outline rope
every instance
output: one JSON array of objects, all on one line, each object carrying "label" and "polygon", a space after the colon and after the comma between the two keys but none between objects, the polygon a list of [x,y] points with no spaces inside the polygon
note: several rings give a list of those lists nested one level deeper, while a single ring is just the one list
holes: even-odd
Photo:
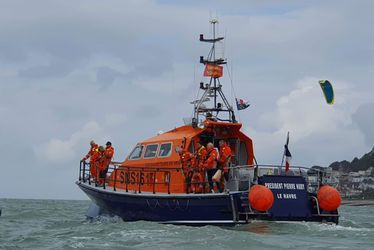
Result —
[{"label": "rope", "polygon": [[[239,122],[241,122],[241,119],[239,110],[237,108],[236,101],[236,96],[237,98],[233,84],[233,78],[232,74],[231,74],[229,69],[227,69],[230,81],[231,89],[231,97],[232,101],[231,105],[234,107],[235,106],[236,111],[237,109],[238,118],[239,118]],[[233,66],[231,63],[231,71],[233,71]],[[235,99],[235,105],[233,103],[234,101],[234,99]],[[235,98],[234,97],[233,99],[232,95],[234,95]]]}]

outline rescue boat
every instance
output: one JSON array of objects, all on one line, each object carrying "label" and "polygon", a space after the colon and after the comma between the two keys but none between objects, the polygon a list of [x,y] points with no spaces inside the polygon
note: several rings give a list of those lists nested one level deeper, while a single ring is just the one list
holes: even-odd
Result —
[{"label": "rescue boat", "polygon": [[[135,221],[142,220],[176,224],[199,225],[231,225],[248,223],[254,220],[287,221],[309,221],[338,223],[339,215],[337,210],[341,202],[340,195],[329,183],[329,175],[321,170],[302,167],[291,167],[286,173],[284,166],[270,165],[258,165],[255,157],[252,139],[241,131],[242,124],[236,120],[234,110],[224,95],[220,79],[223,74],[223,66],[227,63],[225,59],[216,57],[216,43],[224,39],[224,37],[216,37],[217,20],[211,20],[213,37],[208,39],[201,34],[199,41],[212,44],[208,57],[200,56],[200,62],[205,66],[204,75],[208,77],[209,82],[200,82],[200,87],[202,94],[198,100],[192,102],[194,109],[194,116],[182,126],[139,142],[123,162],[111,162],[104,177],[104,182],[99,183],[90,173],[90,164],[81,161],[79,172],[79,178],[76,184],[93,201],[86,215],[92,218],[103,214],[119,216],[125,221]],[[206,171],[202,170],[200,178],[192,184],[187,179],[177,149],[182,148],[193,154],[196,153],[196,141],[202,144],[213,143],[216,148],[220,140],[225,140],[233,153],[228,168],[228,178],[224,182],[223,192],[209,190]],[[195,185],[195,189],[189,189],[190,185]]]}]

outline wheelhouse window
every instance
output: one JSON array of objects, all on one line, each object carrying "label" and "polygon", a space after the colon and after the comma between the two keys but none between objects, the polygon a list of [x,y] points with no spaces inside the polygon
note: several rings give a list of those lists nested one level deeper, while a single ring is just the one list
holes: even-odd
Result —
[{"label": "wheelhouse window", "polygon": [[158,156],[161,157],[167,157],[171,155],[172,143],[164,143],[162,144],[161,144]]},{"label": "wheelhouse window", "polygon": [[140,158],[142,154],[144,146],[142,145],[137,145],[130,154],[128,158],[131,160],[135,160]]},{"label": "wheelhouse window", "polygon": [[156,155],[158,147],[158,144],[150,144],[152,145],[147,145],[144,155],[144,158],[154,158]]}]

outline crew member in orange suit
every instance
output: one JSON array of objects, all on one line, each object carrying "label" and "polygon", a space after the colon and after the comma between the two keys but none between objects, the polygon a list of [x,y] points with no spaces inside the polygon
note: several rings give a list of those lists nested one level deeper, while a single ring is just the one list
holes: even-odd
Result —
[{"label": "crew member in orange suit", "polygon": [[206,148],[199,142],[197,142],[196,145],[197,151],[196,149],[195,158],[195,164],[194,164],[196,169],[201,169],[206,156],[207,152]]},{"label": "crew member in orange suit", "polygon": [[220,140],[219,143],[220,150],[219,154],[218,163],[218,168],[222,170],[223,172],[222,177],[220,183],[217,183],[217,186],[221,193],[223,190],[223,176],[227,182],[229,174],[229,164],[231,160],[232,153],[231,149],[227,143],[223,140]]},{"label": "crew member in orange suit", "polygon": [[191,191],[194,193],[201,193],[203,190],[205,181],[204,180],[205,175],[205,171],[203,171],[203,163],[205,159],[207,152],[206,148],[205,148],[199,141],[195,143],[196,149],[193,160],[192,160],[191,164],[193,168],[193,171],[191,179]]},{"label": "crew member in orange suit", "polygon": [[194,161],[194,156],[189,152],[185,150],[181,147],[177,147],[176,151],[177,151],[180,157],[180,161],[182,166],[183,172],[185,176],[186,188],[186,192],[189,193],[191,188],[191,180],[193,173],[192,168],[192,164]]},{"label": "crew member in orange suit", "polygon": [[85,162],[87,159],[91,159],[89,160],[90,168],[90,172],[92,177],[96,178],[96,168],[93,166],[95,161],[96,161],[95,156],[96,153],[96,157],[97,159],[98,147],[99,147],[93,140],[91,141],[90,142],[90,149],[87,154],[84,158],[82,158],[81,162]]},{"label": "crew member in orange suit", "polygon": [[191,179],[191,191],[194,193],[201,193],[203,191],[204,185],[204,178],[201,172],[199,171],[194,171],[193,175]]},{"label": "crew member in orange suit", "polygon": [[205,159],[203,163],[203,171],[204,169],[207,171],[207,175],[209,186],[210,189],[212,193],[214,193],[214,189],[212,177],[213,177],[217,169],[216,170],[217,162],[217,152],[214,148],[214,147],[213,143],[208,143],[207,146],[207,153]]},{"label": "crew member in orange suit", "polygon": [[96,182],[100,181],[99,180],[99,176],[100,168],[102,161],[104,152],[104,148],[103,146],[99,146],[98,148],[93,154],[90,159],[90,169],[91,175]]},{"label": "crew member in orange suit", "polygon": [[100,164],[100,183],[101,185],[104,183],[104,179],[108,170],[109,165],[113,157],[114,153],[114,147],[113,149],[112,144],[109,140],[106,144],[106,147],[104,151],[103,152],[102,158]]},{"label": "crew member in orange suit", "polygon": [[231,149],[227,143],[223,140],[220,140],[219,143],[220,151],[219,153],[218,166],[222,169],[226,180],[228,180],[229,166],[229,164],[231,160],[232,153]]},{"label": "crew member in orange suit", "polygon": [[95,152],[96,152],[99,146],[94,142],[94,140],[90,141],[90,149],[87,154],[81,161],[82,162],[90,158],[91,158],[94,153]]}]

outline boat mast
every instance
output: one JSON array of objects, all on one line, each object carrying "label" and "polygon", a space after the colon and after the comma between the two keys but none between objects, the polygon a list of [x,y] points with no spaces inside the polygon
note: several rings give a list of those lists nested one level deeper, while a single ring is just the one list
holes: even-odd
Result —
[{"label": "boat mast", "polygon": [[[218,24],[218,20],[214,19],[210,21],[213,31],[213,38],[209,39],[204,38],[204,34],[200,34],[200,41],[203,42],[212,43],[212,47],[206,59],[202,56],[200,56],[200,63],[205,64],[204,76],[210,77],[209,83],[200,82],[200,89],[204,90],[204,92],[200,99],[193,102],[194,106],[194,116],[192,121],[192,125],[196,127],[199,122],[199,117],[200,115],[221,121],[236,123],[235,115],[233,109],[227,100],[222,90],[222,85],[219,78],[223,75],[223,65],[227,64],[226,60],[222,58],[216,58],[216,43],[224,39],[224,37],[216,37],[216,25]],[[210,101],[209,97],[213,97],[213,107],[207,107],[202,103]],[[224,113],[224,112],[228,113],[228,118],[224,119],[218,117],[219,112]],[[222,102],[218,102],[219,100],[219,96]]]}]

